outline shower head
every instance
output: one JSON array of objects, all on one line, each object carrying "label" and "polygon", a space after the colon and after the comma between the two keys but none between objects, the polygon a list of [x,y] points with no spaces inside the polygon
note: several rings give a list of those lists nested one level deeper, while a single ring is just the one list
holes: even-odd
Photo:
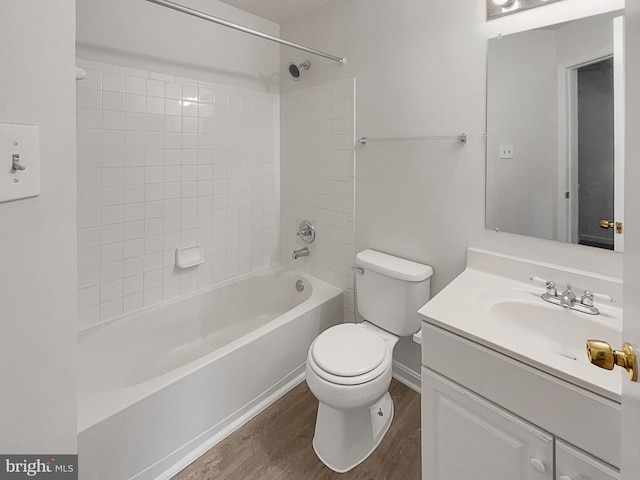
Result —
[{"label": "shower head", "polygon": [[288,63],[288,72],[293,81],[299,81],[301,74],[301,70],[308,70],[310,67],[310,61],[305,61],[298,65],[292,62]]}]

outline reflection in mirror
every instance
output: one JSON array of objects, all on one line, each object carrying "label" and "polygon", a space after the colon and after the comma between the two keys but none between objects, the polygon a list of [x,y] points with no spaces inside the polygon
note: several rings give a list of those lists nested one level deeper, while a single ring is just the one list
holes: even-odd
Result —
[{"label": "reflection in mirror", "polygon": [[613,173],[622,169],[623,152],[613,147],[620,142],[624,114],[618,106],[623,99],[622,76],[615,73],[620,69],[623,56],[614,50],[614,36],[622,35],[619,11],[489,40],[487,108],[487,157],[486,228],[609,249],[622,250],[622,232],[616,233],[616,223],[622,224],[622,193],[623,177]]}]

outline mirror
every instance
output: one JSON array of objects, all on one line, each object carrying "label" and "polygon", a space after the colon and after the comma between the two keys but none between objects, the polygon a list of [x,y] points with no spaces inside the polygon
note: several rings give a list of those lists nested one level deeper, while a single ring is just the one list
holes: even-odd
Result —
[{"label": "mirror", "polygon": [[496,38],[488,41],[486,228],[607,249],[623,251],[623,170],[624,96],[622,66],[623,25],[620,11],[604,14]]}]

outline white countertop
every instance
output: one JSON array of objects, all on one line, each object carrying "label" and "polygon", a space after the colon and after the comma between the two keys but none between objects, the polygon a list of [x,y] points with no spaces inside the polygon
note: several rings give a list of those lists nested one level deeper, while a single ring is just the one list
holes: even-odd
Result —
[{"label": "white countertop", "polygon": [[[425,321],[576,385],[620,403],[622,370],[611,372],[593,366],[587,360],[585,346],[586,340],[608,331],[614,332],[603,340],[611,342],[614,348],[621,348],[622,308],[596,302],[595,306],[600,310],[600,315],[590,315],[565,309],[542,300],[539,295],[544,292],[544,287],[535,286],[525,278],[520,281],[469,267],[417,312]],[[559,323],[558,330],[562,329],[563,316],[580,327],[563,332],[565,339],[560,343],[533,335],[526,335],[520,330],[497,320],[491,309],[494,304],[505,301],[532,304],[534,308],[558,309],[549,312]]]}]

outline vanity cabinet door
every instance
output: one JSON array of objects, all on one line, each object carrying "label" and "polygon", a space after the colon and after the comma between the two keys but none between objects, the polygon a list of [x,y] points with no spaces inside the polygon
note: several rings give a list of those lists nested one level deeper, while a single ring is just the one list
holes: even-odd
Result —
[{"label": "vanity cabinet door", "polygon": [[554,445],[553,436],[430,370],[422,367],[422,408],[423,480],[553,480],[554,466]]},{"label": "vanity cabinet door", "polygon": [[558,439],[556,441],[556,480],[619,480],[620,476],[617,470],[583,451]]}]

